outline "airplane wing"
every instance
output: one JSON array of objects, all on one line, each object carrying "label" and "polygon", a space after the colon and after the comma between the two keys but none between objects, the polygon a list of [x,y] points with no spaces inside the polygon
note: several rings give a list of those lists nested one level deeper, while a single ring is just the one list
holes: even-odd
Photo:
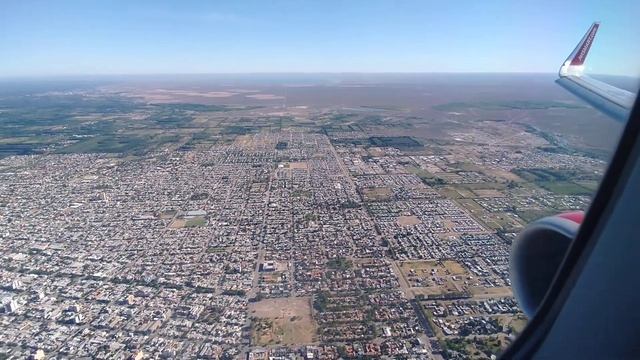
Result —
[{"label": "airplane wing", "polygon": [[559,73],[559,78],[556,82],[575,95],[584,100],[597,109],[614,118],[621,121],[626,121],[628,117],[635,100],[635,94],[594,79],[584,75],[584,64],[590,48],[595,38],[596,33],[599,27],[599,22],[594,22],[574,50],[564,62],[560,68]]}]

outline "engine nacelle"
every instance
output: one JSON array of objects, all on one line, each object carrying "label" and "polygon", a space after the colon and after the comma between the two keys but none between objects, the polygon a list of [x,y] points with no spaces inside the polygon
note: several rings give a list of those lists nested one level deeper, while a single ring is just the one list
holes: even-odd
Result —
[{"label": "engine nacelle", "polygon": [[532,223],[521,232],[514,242],[511,250],[510,267],[510,276],[515,297],[526,315],[531,318],[536,312],[548,290],[564,258],[571,243],[575,237],[584,217],[584,212],[571,212],[543,218]]}]

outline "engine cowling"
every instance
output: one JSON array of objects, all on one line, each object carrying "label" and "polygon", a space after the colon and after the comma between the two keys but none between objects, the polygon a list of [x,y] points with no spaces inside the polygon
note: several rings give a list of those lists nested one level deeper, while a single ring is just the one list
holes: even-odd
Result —
[{"label": "engine cowling", "polygon": [[544,298],[564,258],[571,243],[575,237],[584,218],[584,212],[569,212],[539,219],[526,227],[515,240],[511,249],[510,268],[510,276],[515,296],[525,314],[530,318],[534,315]]}]

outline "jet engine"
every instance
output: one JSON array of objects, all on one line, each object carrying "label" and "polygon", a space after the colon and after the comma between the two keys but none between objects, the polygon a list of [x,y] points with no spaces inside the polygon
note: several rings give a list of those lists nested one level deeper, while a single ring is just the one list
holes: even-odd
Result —
[{"label": "jet engine", "polygon": [[510,276],[514,293],[524,313],[530,318],[534,315],[542,302],[566,254],[571,243],[575,237],[584,218],[584,212],[571,212],[543,218],[532,223],[523,230],[514,241],[511,252],[510,265]]}]

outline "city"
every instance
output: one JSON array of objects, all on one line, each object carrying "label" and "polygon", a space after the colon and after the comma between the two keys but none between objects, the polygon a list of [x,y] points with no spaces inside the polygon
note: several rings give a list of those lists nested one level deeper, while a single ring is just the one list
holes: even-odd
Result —
[{"label": "city", "polygon": [[[278,95],[237,91],[206,93],[216,101],[249,94],[252,103],[222,109],[223,105],[189,105],[198,92],[162,92],[166,99],[139,89],[133,104],[121,105],[133,96],[109,89],[101,92],[56,94],[50,96],[117,99],[122,112],[107,115],[73,109],[78,128],[66,129],[22,155],[6,154],[0,161],[0,297],[4,302],[0,320],[0,353],[18,358],[177,358],[310,359],[366,358],[490,358],[506,347],[527,322],[511,293],[508,269],[510,245],[516,234],[529,222],[544,215],[586,207],[607,163],[596,155],[573,150],[556,137],[521,121],[500,121],[481,117],[482,109],[469,111],[475,125],[444,127],[431,140],[415,132],[423,121],[401,109],[285,106]],[[97,138],[121,138],[144,131],[154,136],[149,144],[96,142]],[[488,109],[498,113],[538,111],[539,103],[530,103],[531,109]],[[168,113],[194,126],[176,126],[157,113]],[[583,107],[548,104],[563,111],[588,112]],[[449,108],[441,111],[443,119],[462,118]],[[103,124],[117,127],[106,133]]]}]

